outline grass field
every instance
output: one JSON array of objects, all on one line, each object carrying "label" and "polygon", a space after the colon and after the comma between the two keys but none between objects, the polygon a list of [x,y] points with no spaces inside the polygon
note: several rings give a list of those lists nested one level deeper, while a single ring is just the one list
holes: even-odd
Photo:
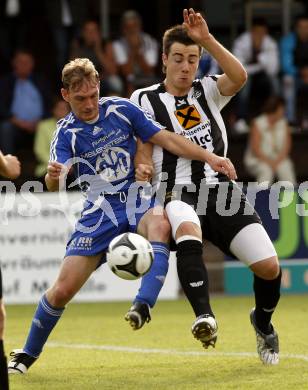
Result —
[{"label": "grass field", "polygon": [[[25,376],[11,376],[11,390],[18,390],[94,390],[121,389],[126,390],[175,389],[179,390],[206,389],[299,389],[308,389],[308,329],[307,324],[308,296],[283,296],[273,319],[280,336],[281,357],[279,366],[264,367],[256,355],[255,335],[249,322],[249,313],[253,302],[251,297],[229,297],[219,296],[212,299],[219,326],[219,338],[215,349],[203,350],[200,343],[193,339],[190,330],[193,317],[190,307],[185,300],[173,302],[159,302],[152,313],[152,321],[139,331],[133,332],[123,317],[130,303],[71,304],[53,333],[41,357]],[[22,347],[35,306],[7,306],[6,350]]]}]

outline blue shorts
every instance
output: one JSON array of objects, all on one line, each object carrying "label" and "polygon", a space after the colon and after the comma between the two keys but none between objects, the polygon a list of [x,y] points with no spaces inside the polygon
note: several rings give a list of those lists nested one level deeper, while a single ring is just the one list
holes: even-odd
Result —
[{"label": "blue shorts", "polygon": [[139,192],[133,196],[129,196],[126,191],[114,194],[108,194],[101,198],[102,202],[100,204],[86,203],[80,218],[76,224],[75,229],[70,238],[67,244],[65,257],[77,255],[80,256],[93,256],[102,253],[102,262],[104,262],[104,254],[113,238],[125,232],[136,232],[138,224],[143,215],[150,209],[154,207],[155,201],[153,197],[144,198],[140,196]]}]

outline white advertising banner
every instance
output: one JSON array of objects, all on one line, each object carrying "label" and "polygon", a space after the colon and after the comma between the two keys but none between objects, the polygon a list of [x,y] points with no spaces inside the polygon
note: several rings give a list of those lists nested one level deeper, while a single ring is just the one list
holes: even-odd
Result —
[{"label": "white advertising banner", "polygon": [[[1,194],[0,199],[0,261],[3,277],[3,294],[5,302],[17,304],[26,303],[37,303],[43,293],[54,281],[58,273],[63,257],[67,240],[70,235],[82,206],[84,198],[78,193],[42,193],[36,194],[27,192],[23,194]],[[97,301],[130,300],[135,296],[140,284],[140,280],[134,281],[126,281],[119,278],[112,273],[107,265],[103,265],[95,272],[74,299],[76,301]],[[174,256],[171,256],[168,275],[159,299],[177,299],[179,287]]]}]

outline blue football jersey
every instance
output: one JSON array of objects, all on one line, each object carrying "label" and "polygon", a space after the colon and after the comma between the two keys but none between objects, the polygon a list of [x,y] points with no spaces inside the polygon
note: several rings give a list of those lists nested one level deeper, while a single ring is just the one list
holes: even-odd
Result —
[{"label": "blue football jersey", "polygon": [[91,192],[96,194],[95,199],[99,192],[113,192],[127,190],[134,180],[134,158],[136,151],[136,135],[144,142],[165,127],[154,121],[151,116],[129,100],[124,98],[112,97],[110,98],[100,98],[99,103],[99,118],[95,123],[91,124],[79,120],[72,112],[58,122],[56,132],[51,144],[50,155],[50,161],[56,161],[63,164],[72,165],[79,184],[83,190],[87,190],[89,201]]}]

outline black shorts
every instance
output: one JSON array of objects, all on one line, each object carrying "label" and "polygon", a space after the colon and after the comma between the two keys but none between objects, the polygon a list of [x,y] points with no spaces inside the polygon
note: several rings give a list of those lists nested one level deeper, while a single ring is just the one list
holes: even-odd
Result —
[{"label": "black shorts", "polygon": [[[210,241],[218,247],[225,253],[233,257],[229,249],[231,242],[238,232],[246,226],[253,223],[262,223],[260,217],[249,202],[239,186],[232,182],[224,182],[214,186],[206,185],[197,189],[197,191],[189,192],[189,188],[183,189],[182,193],[177,195],[177,190],[173,194],[172,199],[179,199],[192,206],[198,215],[201,225],[203,237]],[[225,215],[224,209],[230,215]]]}]

